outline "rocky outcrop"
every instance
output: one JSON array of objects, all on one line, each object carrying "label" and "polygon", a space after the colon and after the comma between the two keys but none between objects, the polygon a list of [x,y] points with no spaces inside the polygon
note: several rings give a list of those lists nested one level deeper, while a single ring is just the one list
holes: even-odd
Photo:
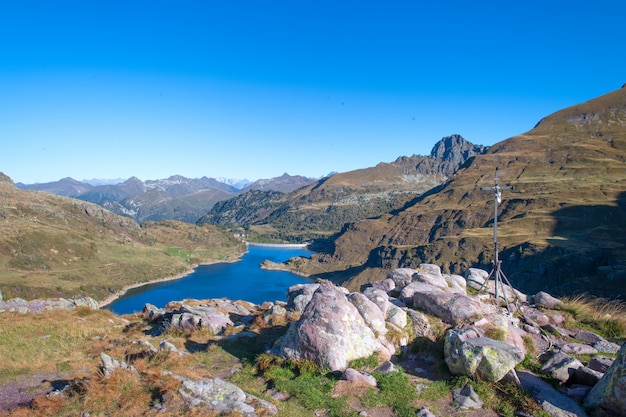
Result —
[{"label": "rocky outcrop", "polygon": [[54,299],[36,299],[28,301],[20,298],[14,298],[4,301],[3,302],[0,296],[0,312],[17,312],[25,314],[32,313],[40,313],[45,311],[60,310],[73,310],[79,307],[83,307],[95,310],[99,309],[99,303],[90,297],[82,297],[71,299],[60,298]]}]

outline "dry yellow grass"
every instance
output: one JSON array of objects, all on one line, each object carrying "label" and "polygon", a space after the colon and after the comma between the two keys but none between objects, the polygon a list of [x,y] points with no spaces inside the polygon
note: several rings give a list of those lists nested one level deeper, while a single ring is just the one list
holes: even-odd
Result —
[{"label": "dry yellow grass", "polygon": [[626,303],[620,300],[608,300],[604,298],[594,297],[586,294],[581,295],[562,297],[562,309],[571,313],[574,319],[579,322],[590,326],[604,335],[605,337],[613,339],[622,339],[626,337]]}]

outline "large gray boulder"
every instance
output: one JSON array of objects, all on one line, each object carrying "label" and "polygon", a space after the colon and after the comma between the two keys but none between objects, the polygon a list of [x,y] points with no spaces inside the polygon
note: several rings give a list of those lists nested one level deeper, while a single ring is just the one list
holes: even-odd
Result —
[{"label": "large gray boulder", "polygon": [[389,357],[389,351],[381,345],[373,331],[366,323],[356,307],[350,302],[342,291],[329,282],[322,282],[303,311],[300,319],[291,324],[286,334],[276,342],[274,348],[277,355],[285,358],[310,360],[325,368],[335,371],[344,371],[350,361],[371,356],[374,352],[379,351]]},{"label": "large gray boulder", "polygon": [[485,312],[486,306],[479,299],[462,294],[445,292],[438,288],[431,286],[429,288],[421,289],[413,294],[413,305],[417,308],[437,316],[445,322],[457,326],[473,322],[479,320]]},{"label": "large gray boulder", "polygon": [[621,348],[615,360],[597,384],[592,389],[584,400],[584,406],[593,409],[601,408],[621,416],[626,415],[626,343]]},{"label": "large gray boulder", "polygon": [[195,330],[201,328],[209,330],[213,335],[220,335],[229,327],[234,326],[234,322],[230,319],[229,314],[212,306],[191,306],[183,304],[178,313],[172,314],[171,325],[172,328],[183,330]]},{"label": "large gray boulder", "polygon": [[494,382],[501,380],[523,360],[524,354],[520,349],[507,343],[480,336],[479,332],[473,328],[469,327],[464,329],[453,329],[448,331],[445,336],[444,353],[446,363],[452,374],[457,375],[467,375],[471,377]]},{"label": "large gray boulder", "polygon": [[577,359],[570,356],[563,352],[556,352],[544,363],[541,369],[542,373],[562,383],[568,382],[574,375],[577,369],[585,366]]}]

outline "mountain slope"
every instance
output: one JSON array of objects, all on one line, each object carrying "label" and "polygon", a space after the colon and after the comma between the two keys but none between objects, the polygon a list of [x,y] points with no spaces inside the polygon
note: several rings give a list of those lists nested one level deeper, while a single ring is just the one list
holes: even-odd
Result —
[{"label": "mountain slope", "polygon": [[624,295],[626,249],[623,237],[626,232],[626,87],[598,98],[563,110],[545,118],[531,131],[495,144],[484,154],[476,156],[439,189],[429,192],[400,212],[350,224],[334,241],[331,250],[317,255],[309,262],[300,266],[303,272],[340,281],[354,288],[365,282],[383,278],[390,268],[417,265],[423,262],[435,262],[450,272],[458,272],[473,264],[489,269],[493,253],[493,194],[480,188],[493,185],[495,168],[500,170],[501,185],[511,184],[513,190],[504,191],[499,216],[498,233],[504,270],[513,284],[526,291],[549,290],[556,293],[589,292],[606,296]]},{"label": "mountain slope", "polygon": [[245,246],[230,235],[211,226],[200,227],[182,222],[147,222],[140,226],[132,219],[114,214],[95,204],[38,191],[27,191],[16,188],[10,178],[0,173],[0,268],[0,287],[5,298],[20,297],[25,298],[86,295],[102,300],[126,286],[173,276],[186,272],[195,264],[236,258],[245,251]]},{"label": "mountain slope", "polygon": [[470,143],[457,134],[443,139],[434,146],[431,156],[421,156],[401,157],[390,163],[381,163],[374,167],[332,175],[286,194],[271,192],[253,191],[215,205],[207,215],[200,219],[199,224],[207,223],[233,228],[242,227],[252,234],[267,239],[286,240],[300,242],[319,237],[327,237],[340,231],[344,224],[366,218],[380,215],[400,208],[419,195],[443,182],[469,158],[484,151],[484,147]]}]

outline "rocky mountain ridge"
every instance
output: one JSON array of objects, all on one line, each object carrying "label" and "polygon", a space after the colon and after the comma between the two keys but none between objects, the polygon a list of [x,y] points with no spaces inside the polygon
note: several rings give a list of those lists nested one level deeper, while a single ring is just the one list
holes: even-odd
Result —
[{"label": "rocky mountain ridge", "polygon": [[333,174],[286,194],[256,190],[216,204],[197,224],[207,223],[240,230],[253,236],[252,240],[263,239],[273,239],[277,241],[303,242],[315,238],[325,238],[339,232],[346,223],[377,216],[400,208],[423,193],[441,184],[472,156],[485,151],[486,147],[472,144],[459,135],[451,135],[436,143],[430,156],[414,155],[410,157],[403,156],[390,163],[381,163],[374,167]]}]

